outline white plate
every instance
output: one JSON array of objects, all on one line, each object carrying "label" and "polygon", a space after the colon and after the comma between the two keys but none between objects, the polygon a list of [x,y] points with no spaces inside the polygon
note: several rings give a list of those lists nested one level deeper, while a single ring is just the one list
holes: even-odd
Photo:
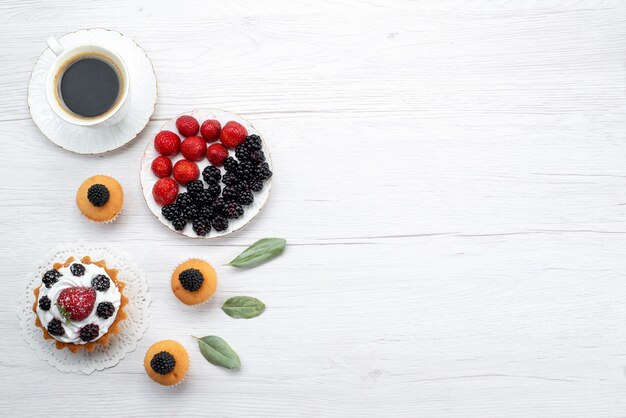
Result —
[{"label": "white plate", "polygon": [[117,124],[109,127],[80,127],[64,121],[57,116],[49,106],[46,99],[45,84],[48,71],[56,56],[50,49],[46,49],[39,58],[33,69],[28,88],[28,101],[31,117],[44,135],[57,145],[70,151],[82,154],[97,154],[113,150],[126,144],[136,137],[146,125],[154,110],[157,96],[157,84],[152,65],[145,52],[131,39],[115,31],[98,28],[94,28],[66,34],[58,40],[66,48],[85,43],[93,43],[112,49],[122,57],[128,68],[130,77],[131,101],[130,108],[125,118]]},{"label": "white plate", "polygon": [[[158,179],[151,170],[151,163],[159,155],[154,146],[154,137],[151,137],[147,145],[142,159],[140,176],[143,194],[149,208],[159,221],[175,232],[194,238],[215,238],[229,234],[239,229],[251,221],[259,212],[268,199],[273,177],[265,181],[263,189],[258,192],[254,192],[254,202],[250,205],[244,207],[244,215],[237,219],[229,219],[229,226],[226,230],[219,232],[213,229],[205,237],[200,237],[195,234],[189,222],[183,231],[176,231],[170,222],[161,215],[161,206],[154,201],[152,194],[152,188]],[[252,124],[237,114],[217,109],[196,109],[183,115],[190,115],[196,118],[200,124],[207,119],[217,119],[223,127],[228,121],[237,121],[247,129],[248,135],[257,134],[263,139],[263,151],[266,157],[266,161],[273,172],[272,164],[266,138],[257,131]],[[175,123],[180,114],[163,125],[159,131],[168,130],[178,134]],[[210,164],[206,158],[197,163],[201,173],[204,168]],[[184,158],[180,152],[179,154],[171,158],[173,164]],[[186,191],[186,187],[179,186],[179,193]],[[234,157],[234,151],[229,149],[229,154]],[[220,167],[223,176],[224,168]],[[223,189],[224,184],[220,183]]]}]

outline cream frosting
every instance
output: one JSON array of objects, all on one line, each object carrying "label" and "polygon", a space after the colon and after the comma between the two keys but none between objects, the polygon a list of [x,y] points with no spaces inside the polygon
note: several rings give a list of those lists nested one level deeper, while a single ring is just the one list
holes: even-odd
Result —
[{"label": "cream frosting", "polygon": [[[81,321],[65,321],[58,309],[56,302],[61,291],[67,288],[76,287],[91,287],[92,278],[98,275],[103,275],[111,279],[104,268],[98,266],[94,264],[83,264],[86,273],[82,276],[74,276],[70,270],[70,266],[62,268],[58,270],[62,276],[49,288],[42,284],[39,290],[39,298],[46,296],[51,300],[51,308],[47,311],[42,310],[37,302],[36,313],[45,329],[52,319],[56,318],[62,321],[65,332],[63,336],[51,336],[61,342],[82,345],[90,342],[81,340],[80,335],[80,329],[86,325],[91,324],[95,324],[99,326],[99,333],[97,338],[91,341],[95,341],[107,333],[109,328],[114,321],[121,303],[121,294],[115,283],[111,280],[111,286],[105,291],[96,291],[96,299],[92,310],[88,317]],[[115,308],[114,314],[110,317],[106,319],[98,317],[96,313],[98,304],[104,301],[111,302]],[[78,260],[74,263],[82,264]]]}]

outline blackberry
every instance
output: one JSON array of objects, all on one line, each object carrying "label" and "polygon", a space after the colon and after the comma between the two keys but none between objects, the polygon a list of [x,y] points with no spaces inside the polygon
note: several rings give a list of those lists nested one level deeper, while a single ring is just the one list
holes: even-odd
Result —
[{"label": "blackberry", "polygon": [[163,375],[170,373],[175,368],[176,362],[175,358],[169,353],[165,351],[161,351],[153,356],[150,362],[150,366],[154,372]]},{"label": "blackberry", "polygon": [[251,151],[252,151],[247,145],[246,143],[243,143],[236,148],[235,153],[236,158],[240,161],[245,161],[249,159]]},{"label": "blackberry", "polygon": [[190,205],[183,209],[183,218],[188,221],[192,221],[198,217],[198,210],[196,206],[194,205]]},{"label": "blackberry", "polygon": [[222,197],[224,201],[228,202],[236,200],[238,193],[237,188],[233,186],[226,186],[222,192]]},{"label": "blackberry", "polygon": [[202,217],[198,217],[192,221],[192,227],[197,236],[203,236],[207,235],[210,231],[211,227],[210,221]]},{"label": "blackberry", "polygon": [[85,269],[84,265],[77,263],[75,263],[70,266],[70,270],[73,276],[83,276],[85,273]]},{"label": "blackberry", "polygon": [[225,161],[224,163],[224,167],[227,173],[228,172],[235,172],[239,164],[236,159],[232,157],[228,157]]},{"label": "blackberry", "polygon": [[204,190],[204,186],[202,181],[200,180],[195,180],[193,181],[192,181],[187,184],[187,188],[188,194],[194,197],[203,190]]},{"label": "blackberry", "polygon": [[202,274],[198,269],[191,268],[186,270],[185,270],[179,274],[179,280],[184,289],[193,292],[199,290],[205,280]]},{"label": "blackberry", "polygon": [[91,341],[98,337],[99,331],[99,326],[96,324],[89,324],[81,328],[79,333],[81,340],[86,342]]},{"label": "blackberry", "polygon": [[43,311],[47,311],[50,309],[51,305],[51,300],[46,296],[42,296],[44,297],[40,298],[38,304],[39,308],[43,310]]},{"label": "blackberry", "polygon": [[218,215],[213,218],[212,223],[213,228],[217,231],[223,231],[227,229],[229,224],[227,219],[225,217],[221,216]]},{"label": "blackberry", "polygon": [[254,192],[258,192],[262,190],[263,188],[263,181],[261,180],[254,180],[249,183],[249,189]]},{"label": "blackberry", "polygon": [[261,168],[257,170],[255,174],[255,179],[263,181],[268,179],[273,175],[272,171],[267,168]]},{"label": "blackberry", "polygon": [[108,201],[110,197],[110,193],[106,186],[99,184],[94,184],[88,189],[87,196],[88,199],[91,204],[97,207],[101,207],[105,205]]},{"label": "blackberry", "polygon": [[255,150],[261,150],[262,148],[262,142],[261,138],[257,135],[253,134],[246,137],[246,143],[250,150],[254,151]]},{"label": "blackberry", "polygon": [[109,289],[110,287],[110,280],[107,276],[103,275],[97,275],[92,279],[91,284],[92,288],[93,288],[98,291],[105,291]]},{"label": "blackberry", "polygon": [[201,217],[208,221],[212,219],[213,217],[213,210],[211,206],[201,206],[199,210],[199,217]]},{"label": "blackberry", "polygon": [[186,207],[194,204],[194,201],[192,197],[186,192],[181,192],[177,197],[176,201],[176,205],[181,209],[187,208]]},{"label": "blackberry", "polygon": [[260,163],[264,162],[266,158],[265,157],[264,153],[260,150],[255,150],[257,151],[252,151],[249,153],[248,160],[253,162],[256,163]]},{"label": "blackberry", "polygon": [[169,221],[173,221],[176,218],[181,217],[182,213],[179,207],[176,204],[173,204],[169,205],[163,206],[161,212],[165,219]]},{"label": "blackberry", "polygon": [[176,231],[182,231],[185,227],[187,223],[187,221],[181,217],[180,217],[173,220],[172,223],[173,226]]},{"label": "blackberry", "polygon": [[255,179],[256,171],[254,164],[248,161],[245,161],[240,163],[236,171],[235,172],[238,179],[242,182],[247,182]]},{"label": "blackberry", "polygon": [[239,181],[237,178],[236,174],[233,172],[228,172],[223,176],[222,181],[225,185],[233,185],[238,183]]},{"label": "blackberry", "polygon": [[107,319],[113,315],[115,311],[115,307],[114,306],[111,302],[105,301],[98,304],[96,312],[98,317],[105,319]]},{"label": "blackberry", "polygon": [[195,201],[197,205],[201,207],[206,206],[210,206],[214,197],[211,194],[210,190],[205,189],[196,196],[195,197]]},{"label": "blackberry", "polygon": [[42,277],[42,281],[46,288],[50,288],[52,285],[58,281],[58,278],[62,276],[56,269],[51,269],[46,272]]},{"label": "blackberry", "polygon": [[219,184],[209,184],[207,187],[207,189],[212,197],[215,198],[219,196],[221,192],[221,188]]},{"label": "blackberry", "polygon": [[206,167],[205,167],[202,172],[202,176],[205,182],[209,184],[214,183],[218,183],[222,177],[221,172],[217,167],[210,165]]},{"label": "blackberry", "polygon": [[65,334],[65,329],[64,331],[63,325],[61,321],[55,318],[48,323],[47,328],[48,333],[49,333],[54,336],[61,336]]},{"label": "blackberry", "polygon": [[212,207],[214,216],[221,215],[224,213],[224,200],[221,196],[213,201]]},{"label": "blackberry", "polygon": [[249,205],[253,203],[254,199],[252,192],[248,191],[240,191],[237,196],[236,200],[239,204],[244,205]]},{"label": "blackberry", "polygon": [[224,210],[226,217],[230,219],[234,219],[238,218],[243,215],[244,211],[242,207],[238,203],[234,202],[229,202],[224,205]]}]

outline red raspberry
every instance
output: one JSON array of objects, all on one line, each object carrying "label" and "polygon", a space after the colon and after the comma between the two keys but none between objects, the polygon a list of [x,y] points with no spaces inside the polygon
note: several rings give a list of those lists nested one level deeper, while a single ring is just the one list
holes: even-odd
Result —
[{"label": "red raspberry", "polygon": [[174,132],[168,131],[161,131],[155,136],[154,145],[158,153],[164,156],[169,156],[177,154],[179,152],[181,143],[179,137]]},{"label": "red raspberry", "polygon": [[152,161],[151,168],[155,175],[160,178],[165,177],[170,177],[172,170],[172,164],[171,160],[167,157],[163,156],[159,156]]},{"label": "red raspberry", "polygon": [[226,123],[221,132],[220,137],[221,142],[228,148],[234,149],[245,142],[247,134],[246,128],[239,123],[234,121],[230,121]]},{"label": "red raspberry", "polygon": [[199,179],[200,172],[198,166],[193,162],[185,160],[180,160],[174,164],[173,171],[173,176],[176,181],[180,184],[184,186],[189,182],[195,180]]},{"label": "red raspberry", "polygon": [[174,203],[178,194],[178,185],[175,180],[170,177],[167,177],[158,179],[153,188],[152,192],[155,202],[160,205],[166,205]]},{"label": "red raspberry", "polygon": [[196,136],[190,136],[183,141],[181,145],[181,151],[183,155],[187,160],[192,161],[200,161],[205,157],[206,153],[206,143],[203,138]]},{"label": "red raspberry", "polygon": [[88,317],[92,311],[96,300],[96,291],[90,287],[70,287],[64,289],[60,292],[56,302],[57,306],[64,317],[73,321],[81,321]]},{"label": "red raspberry", "polygon": [[219,121],[215,120],[205,120],[201,126],[200,131],[202,137],[208,142],[213,142],[219,139],[221,131],[221,125]]},{"label": "red raspberry", "polygon": [[215,166],[221,166],[224,162],[228,156],[228,150],[221,144],[213,144],[208,147],[206,155],[210,163]]},{"label": "red raspberry", "polygon": [[199,129],[199,123],[193,116],[184,115],[179,117],[176,121],[176,126],[179,132],[182,136],[187,137],[192,136],[197,134]]}]

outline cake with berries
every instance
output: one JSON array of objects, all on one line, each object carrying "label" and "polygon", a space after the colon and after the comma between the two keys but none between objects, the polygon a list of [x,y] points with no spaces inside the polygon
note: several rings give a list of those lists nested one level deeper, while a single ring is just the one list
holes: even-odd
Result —
[{"label": "cake with berries", "polygon": [[141,177],[145,197],[149,207],[159,220],[174,230],[191,237],[212,237],[221,236],[238,229],[247,223],[258,213],[268,197],[273,174],[268,150],[262,138],[248,122],[230,112],[199,109],[170,121],[155,135],[153,144],[149,144],[144,155]]},{"label": "cake with berries", "polygon": [[165,386],[170,386],[178,384],[185,378],[189,365],[189,357],[187,352],[183,346],[177,342],[172,340],[163,340],[154,344],[148,349],[144,358],[144,367],[149,377],[156,382]]},{"label": "cake with berries", "polygon": [[182,303],[189,305],[194,305],[206,302],[215,293],[217,284],[216,272],[210,264],[202,260],[196,259],[190,259],[177,267],[173,273],[171,279],[171,287],[174,294]]},{"label": "cake with berries", "polygon": [[97,175],[89,178],[82,183],[77,191],[76,200],[77,205],[82,214],[92,221],[100,223],[106,223],[114,221],[122,210],[123,204],[123,191],[121,185],[114,179],[110,177],[102,175]]},{"label": "cake with berries", "polygon": [[78,261],[71,257],[63,264],[57,263],[43,275],[41,285],[34,290],[35,299],[33,310],[36,314],[35,324],[42,329],[44,339],[54,339],[57,349],[68,348],[72,353],[84,349],[92,352],[97,345],[108,345],[109,336],[119,332],[119,323],[127,317],[123,309],[128,303],[128,299],[123,293],[125,284],[117,278],[118,271],[107,267],[105,261],[93,261],[87,256]]}]

